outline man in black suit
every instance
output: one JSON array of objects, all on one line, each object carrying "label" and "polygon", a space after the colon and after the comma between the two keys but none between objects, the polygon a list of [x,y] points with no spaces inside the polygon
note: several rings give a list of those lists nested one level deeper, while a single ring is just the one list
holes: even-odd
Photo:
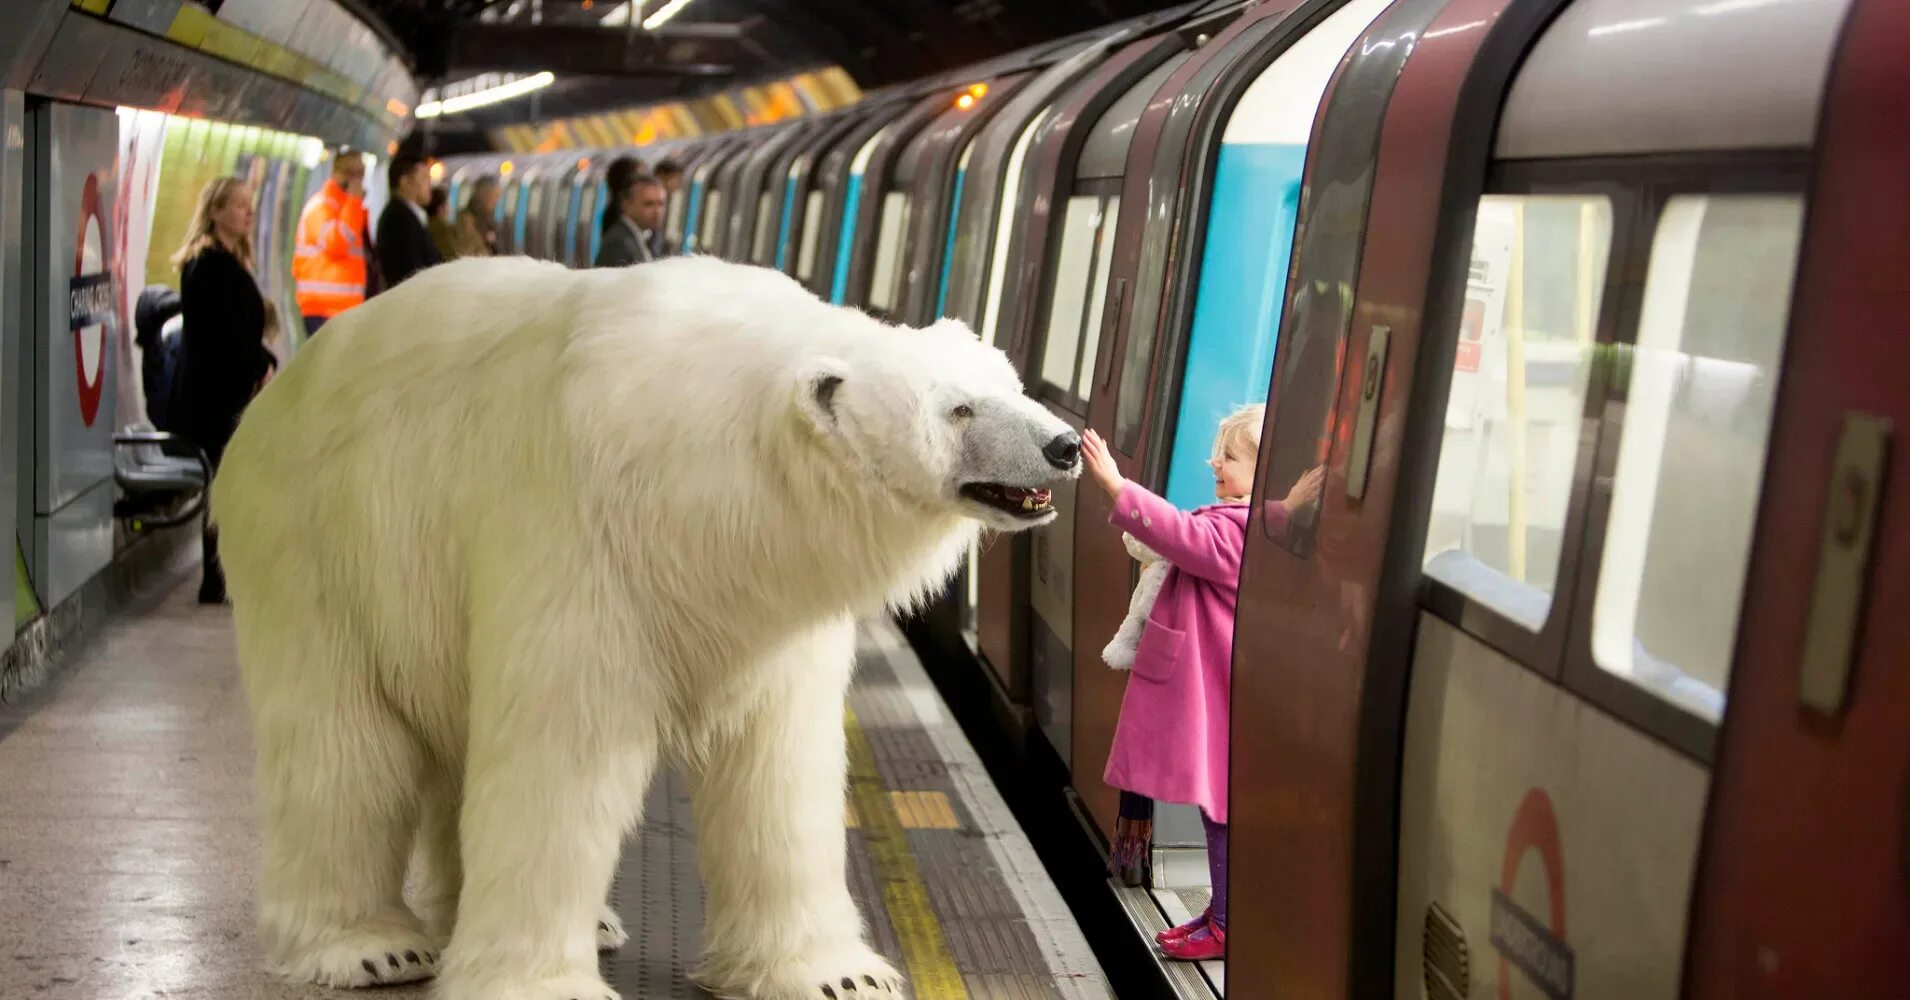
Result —
[{"label": "man in black suit", "polygon": [[442,259],[429,233],[425,205],[429,202],[431,187],[428,160],[414,153],[402,152],[392,158],[388,168],[390,198],[377,223],[375,247],[386,288],[394,287],[417,271],[440,263]]},{"label": "man in black suit", "polygon": [[612,194],[621,215],[603,235],[599,253],[594,263],[596,267],[620,267],[658,259],[674,252],[662,231],[666,194],[663,184],[653,176],[641,175],[630,179],[622,191]]}]

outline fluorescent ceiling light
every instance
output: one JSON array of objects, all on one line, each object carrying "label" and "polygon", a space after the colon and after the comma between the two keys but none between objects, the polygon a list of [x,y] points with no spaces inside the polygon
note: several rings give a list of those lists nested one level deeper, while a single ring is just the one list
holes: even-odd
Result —
[{"label": "fluorescent ceiling light", "polygon": [[435,117],[444,114],[453,114],[519,97],[552,84],[555,78],[553,73],[545,71],[498,86],[442,100],[422,102],[414,112],[419,119]]},{"label": "fluorescent ceiling light", "polygon": [[641,26],[646,30],[651,30],[657,28],[671,19],[689,4],[693,0],[670,0],[664,6],[643,20]]}]

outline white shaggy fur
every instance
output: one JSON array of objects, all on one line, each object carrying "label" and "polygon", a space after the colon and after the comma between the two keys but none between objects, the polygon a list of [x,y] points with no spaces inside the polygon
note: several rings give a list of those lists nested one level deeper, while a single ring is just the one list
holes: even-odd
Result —
[{"label": "white shaggy fur", "polygon": [[1145,623],[1163,585],[1170,566],[1160,555],[1124,531],[1122,537],[1125,548],[1134,559],[1143,565],[1134,591],[1131,595],[1129,610],[1122,624],[1102,652],[1103,660],[1116,670],[1130,670],[1136,657]]},{"label": "white shaggy fur", "polygon": [[[682,765],[693,780],[708,915],[698,979],[719,995],[813,1000],[846,977],[866,991],[900,987],[895,971],[870,949],[845,881],[843,699],[852,669],[855,618],[914,603],[943,584],[983,523],[1012,531],[1053,517],[1007,511],[962,496],[964,483],[1046,488],[1079,473],[1042,450],[1072,433],[1022,392],[1007,359],[952,321],[913,331],[822,303],[782,274],[698,257],[586,273],[518,258],[463,260],[429,270],[332,321],[248,409],[212,489],[254,723],[266,839],[260,919],[271,966],[288,977],[350,987],[437,975],[441,1000],[596,1000],[615,996],[598,975],[596,950],[623,937],[603,906],[619,850],[660,762]],[[401,895],[413,849],[421,887],[414,914]]]}]

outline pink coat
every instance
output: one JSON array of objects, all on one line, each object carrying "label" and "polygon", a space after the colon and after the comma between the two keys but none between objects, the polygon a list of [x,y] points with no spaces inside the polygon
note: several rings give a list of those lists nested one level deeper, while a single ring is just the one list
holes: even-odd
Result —
[{"label": "pink coat", "polygon": [[1126,690],[1104,778],[1112,786],[1165,802],[1197,805],[1218,824],[1227,821],[1230,676],[1236,603],[1249,509],[1246,505],[1210,505],[1186,513],[1130,481],[1116,500],[1110,522],[1159,554],[1172,565],[1145,625]]}]

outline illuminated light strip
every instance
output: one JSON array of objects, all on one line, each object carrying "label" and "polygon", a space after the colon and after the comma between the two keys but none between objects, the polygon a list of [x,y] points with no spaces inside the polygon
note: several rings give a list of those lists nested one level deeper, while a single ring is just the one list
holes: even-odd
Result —
[{"label": "illuminated light strip", "polygon": [[422,102],[415,111],[416,118],[422,119],[457,113],[519,97],[552,84],[555,79],[554,74],[547,70],[533,75],[495,87],[438,101]]},{"label": "illuminated light strip", "polygon": [[641,27],[646,30],[653,30],[671,19],[689,4],[693,0],[670,0],[667,4],[654,13],[645,18],[641,23]]}]

